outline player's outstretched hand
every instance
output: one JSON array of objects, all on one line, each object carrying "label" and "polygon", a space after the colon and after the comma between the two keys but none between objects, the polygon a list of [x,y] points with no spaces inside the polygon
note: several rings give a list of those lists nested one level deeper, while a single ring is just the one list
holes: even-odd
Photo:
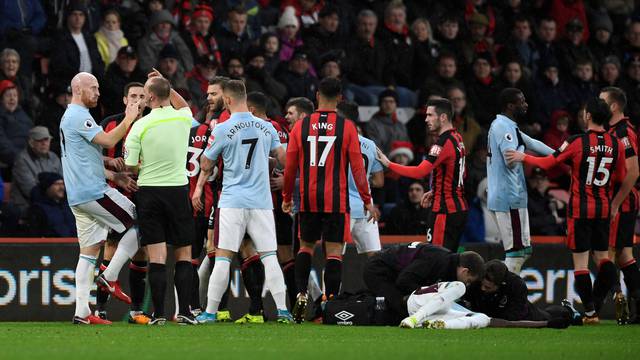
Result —
[{"label": "player's outstretched hand", "polygon": [[433,191],[429,191],[429,192],[424,193],[420,203],[422,208],[430,208],[433,200]]},{"label": "player's outstretched hand", "polygon": [[152,68],[152,71],[148,74],[148,78],[158,77],[163,78],[162,74],[156,69],[154,68]]},{"label": "player's outstretched hand", "polygon": [[129,192],[137,192],[138,188],[136,181],[132,177],[132,173],[128,172],[118,172],[114,173],[112,181],[119,187]]},{"label": "player's outstretched hand", "polygon": [[522,162],[524,158],[525,154],[521,152],[513,150],[507,150],[505,153],[505,158],[507,162],[508,165],[512,164],[516,162]]},{"label": "player's outstretched hand", "polygon": [[125,162],[124,162],[123,158],[111,158],[105,157],[105,165],[108,169],[113,170],[116,172],[120,172],[126,170]]},{"label": "player's outstretched hand", "polygon": [[292,214],[293,210],[293,201],[291,201],[287,202],[283,201],[282,206],[282,210],[283,212],[288,214]]},{"label": "player's outstretched hand", "polygon": [[204,207],[201,199],[202,195],[202,188],[198,187],[197,186],[191,198],[192,205],[195,210],[199,212],[203,211]]},{"label": "player's outstretched hand", "polygon": [[373,221],[375,224],[380,218],[380,213],[376,206],[372,203],[370,203],[364,205],[365,211],[366,214],[368,211],[369,216],[368,217],[368,221]]},{"label": "player's outstretched hand", "polygon": [[376,147],[376,152],[377,156],[376,156],[383,166],[388,167],[390,163],[390,161],[387,157],[380,149]]}]

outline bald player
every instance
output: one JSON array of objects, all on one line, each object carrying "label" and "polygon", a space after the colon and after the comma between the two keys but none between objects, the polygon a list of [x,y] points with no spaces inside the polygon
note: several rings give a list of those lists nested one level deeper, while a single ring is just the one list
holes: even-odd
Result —
[{"label": "bald player", "polygon": [[125,175],[114,173],[105,169],[102,148],[112,148],[120,141],[137,117],[139,101],[132,102],[127,105],[124,120],[109,133],[105,133],[92,117],[88,109],[96,107],[100,95],[98,81],[93,75],[83,72],[76,75],[71,81],[72,99],[61,120],[60,131],[62,163],[68,201],[75,218],[80,248],[80,255],[75,272],[76,290],[76,307],[73,324],[111,324],[91,314],[89,306],[89,295],[97,258],[102,244],[106,240],[108,229],[124,234],[109,266],[96,280],[97,284],[110,292],[117,298],[130,304],[130,298],[122,292],[117,277],[124,263],[135,254],[138,248],[138,235],[134,223],[135,206],[131,201],[114,189],[107,185],[106,178],[125,188],[132,180]]}]

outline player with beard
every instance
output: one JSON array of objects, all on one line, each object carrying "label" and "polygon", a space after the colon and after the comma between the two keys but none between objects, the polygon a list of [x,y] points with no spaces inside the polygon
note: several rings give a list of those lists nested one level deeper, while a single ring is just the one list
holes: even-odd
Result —
[{"label": "player with beard", "polygon": [[[628,196],[621,203],[612,203],[612,209],[620,209],[612,221],[609,241],[610,257],[615,259],[618,266],[623,274],[630,298],[636,307],[636,323],[640,321],[638,314],[640,298],[640,272],[633,254],[633,244],[635,232],[635,222],[639,207],[639,195],[634,186],[638,178],[638,140],[636,128],[632,125],[631,120],[623,114],[627,103],[627,97],[623,90],[615,87],[608,87],[601,90],[599,97],[608,104],[612,115],[609,121],[609,133],[617,137],[625,147],[626,166],[627,174],[624,181],[631,190]],[[615,305],[617,322],[622,325],[629,321],[629,308],[625,297],[620,288],[619,277],[615,287]]]},{"label": "player with beard", "polygon": [[432,202],[427,235],[427,241],[435,245],[442,246],[456,253],[466,224],[468,206],[464,194],[465,158],[466,153],[461,134],[452,126],[453,108],[449,100],[443,99],[434,99],[427,103],[426,122],[430,132],[439,135],[436,144],[431,147],[426,159],[418,166],[405,166],[391,162],[378,148],[377,153],[378,158],[383,165],[399,175],[419,179],[424,178],[433,171],[433,188],[425,197],[425,202]]},{"label": "player with beard", "polygon": [[[146,285],[145,281],[147,270],[147,266],[146,255],[143,249],[139,249],[129,265],[129,281],[131,296],[131,309],[129,313],[129,322],[135,324],[147,324],[150,318],[143,313],[142,305],[144,298]],[[107,238],[103,252],[103,260],[100,266],[100,273],[102,273],[108,266],[116,250],[120,235],[112,231]],[[144,101],[143,83],[132,82],[125,85],[123,101],[125,107],[131,102]],[[123,147],[126,135],[113,148],[103,149],[103,155],[119,164],[121,168],[116,170],[124,170]],[[109,297],[109,292],[99,287],[96,290],[96,295],[97,315],[104,319],[107,319],[106,303]],[[120,113],[105,118],[100,124],[104,131],[108,133],[117,127],[125,119],[125,113]],[[134,192],[138,189],[132,181],[129,186],[118,188],[126,197],[135,202],[133,198]],[[142,117],[143,107],[140,107],[136,120]],[[108,181],[109,185],[115,188],[118,187],[114,182]]]},{"label": "player with beard", "polygon": [[488,135],[487,175],[488,181],[488,207],[496,223],[506,255],[505,263],[510,271],[519,274],[522,266],[526,259],[531,253],[529,222],[527,207],[528,194],[526,181],[522,163],[508,164],[505,158],[506,150],[531,151],[543,155],[551,155],[554,151],[543,143],[528,136],[520,131],[518,127],[518,121],[523,120],[527,112],[528,105],[521,90],[514,88],[507,88],[501,91],[499,98],[501,112],[492,123]]},{"label": "player with beard", "polygon": [[[215,223],[214,218],[215,209],[217,205],[222,182],[221,173],[221,163],[214,168],[212,176],[210,177],[199,171],[198,176],[189,179],[196,179],[195,184],[190,190],[190,194],[194,211],[201,212],[205,211],[205,206],[203,199],[206,184],[210,184],[213,196],[211,204],[209,205],[206,237],[207,241],[206,249],[206,255],[197,270],[198,281],[197,292],[192,295],[192,303],[196,301],[193,296],[197,296],[199,303],[199,297],[200,289],[207,289],[211,271],[214,265],[215,257],[214,234]],[[217,124],[221,123],[228,119],[230,115],[229,111],[225,108],[222,96],[224,83],[230,80],[228,77],[217,76],[210,81],[207,90],[207,110],[203,123],[209,127],[209,136]],[[218,313],[218,322],[227,322],[231,321],[231,315],[227,308],[228,293],[226,291],[222,298]],[[205,149],[210,146],[210,137],[208,136]],[[198,164],[198,170],[202,169]],[[197,159],[201,159],[200,155]]]},{"label": "player with beard", "polygon": [[91,314],[89,299],[91,284],[97,256],[110,228],[124,234],[110,264],[96,280],[98,285],[107,289],[116,297],[124,302],[131,303],[130,298],[122,292],[117,278],[121,268],[138,250],[138,229],[134,227],[135,205],[116,190],[107,185],[105,177],[122,185],[127,181],[133,181],[128,177],[114,174],[104,168],[103,147],[109,148],[114,146],[120,141],[139,114],[139,101],[128,103],[126,111],[126,116],[119,126],[109,133],[105,133],[92,117],[88,110],[97,106],[99,95],[99,85],[95,76],[82,71],[72,78],[71,85],[73,95],[71,103],[63,115],[60,126],[62,163],[68,201],[75,218],[80,248],[80,254],[75,273],[76,297],[76,307],[73,324],[111,324],[109,322]]}]

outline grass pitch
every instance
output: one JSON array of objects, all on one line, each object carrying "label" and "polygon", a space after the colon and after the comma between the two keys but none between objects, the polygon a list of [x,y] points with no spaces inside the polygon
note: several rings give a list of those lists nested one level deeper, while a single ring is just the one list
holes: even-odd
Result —
[{"label": "grass pitch", "polygon": [[509,357],[515,359],[636,359],[640,348],[640,325],[620,327],[609,321],[596,326],[575,327],[564,330],[542,329],[490,329],[449,331],[416,329],[412,330],[389,327],[357,327],[323,326],[313,324],[295,325],[283,325],[272,323],[252,325],[217,324],[197,326],[180,326],[170,323],[162,327],[152,327],[119,323],[109,326],[74,326],[69,323],[0,323],[0,359],[41,359],[50,360],[93,359],[152,360],[165,359],[189,360],[198,359],[324,359],[438,359],[500,359]]}]

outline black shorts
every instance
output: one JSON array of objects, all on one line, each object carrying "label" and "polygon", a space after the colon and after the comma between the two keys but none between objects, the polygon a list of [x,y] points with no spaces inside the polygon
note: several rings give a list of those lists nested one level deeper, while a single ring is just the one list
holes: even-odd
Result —
[{"label": "black shorts", "polygon": [[189,190],[187,186],[165,186],[161,187],[141,187],[136,195],[138,219],[142,245],[154,244],[163,242],[178,247],[191,245],[195,237],[193,213],[189,197]]},{"label": "black shorts", "polygon": [[349,214],[339,213],[324,213],[303,212],[299,213],[300,219],[300,239],[305,242],[314,243],[319,240],[335,243],[343,243],[349,238],[350,232],[350,225]]},{"label": "black shorts", "polygon": [[615,219],[611,222],[609,240],[609,247],[618,249],[622,249],[626,247],[633,247],[635,231],[636,213],[634,212],[624,212],[626,213],[619,212]]},{"label": "black shorts", "polygon": [[208,218],[203,216],[194,217],[194,224],[195,222],[194,231],[195,235],[193,239],[192,246],[192,259],[199,259],[201,253],[204,247],[204,243],[207,239],[208,223]]},{"label": "black shorts", "polygon": [[467,217],[467,211],[463,211],[459,212],[447,214],[445,213],[430,213],[427,228],[427,242],[449,249],[453,252],[457,252],[461,237],[465,229]]},{"label": "black shorts", "polygon": [[290,215],[285,213],[280,209],[274,209],[274,216],[276,232],[277,244],[280,245],[293,245],[293,219]]},{"label": "black shorts", "polygon": [[589,251],[608,251],[610,222],[609,218],[597,219],[567,218],[567,246],[575,253],[579,253]]}]

